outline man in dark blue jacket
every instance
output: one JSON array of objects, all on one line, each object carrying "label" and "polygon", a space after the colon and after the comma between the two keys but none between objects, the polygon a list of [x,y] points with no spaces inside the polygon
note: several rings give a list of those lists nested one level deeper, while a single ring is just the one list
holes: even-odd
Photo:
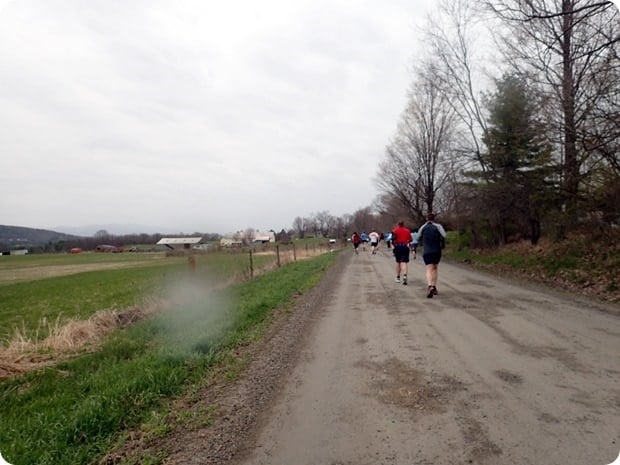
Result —
[{"label": "man in dark blue jacket", "polygon": [[427,222],[418,229],[419,241],[423,248],[423,259],[426,266],[427,292],[427,298],[431,298],[438,293],[436,286],[438,278],[438,265],[441,259],[442,251],[445,244],[446,233],[441,224],[434,222],[435,218],[435,213],[430,213],[426,215]]}]

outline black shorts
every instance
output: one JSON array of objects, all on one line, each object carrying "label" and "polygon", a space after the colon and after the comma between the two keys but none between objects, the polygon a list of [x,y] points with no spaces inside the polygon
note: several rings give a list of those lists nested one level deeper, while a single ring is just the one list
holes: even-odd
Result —
[{"label": "black shorts", "polygon": [[439,253],[434,253],[424,254],[423,256],[423,260],[426,265],[433,264],[439,264],[442,255],[439,251]]},{"label": "black shorts", "polygon": [[399,244],[398,245],[394,245],[393,254],[394,252],[395,259],[397,263],[407,263],[409,262],[410,250],[408,245],[404,244],[405,245]]}]

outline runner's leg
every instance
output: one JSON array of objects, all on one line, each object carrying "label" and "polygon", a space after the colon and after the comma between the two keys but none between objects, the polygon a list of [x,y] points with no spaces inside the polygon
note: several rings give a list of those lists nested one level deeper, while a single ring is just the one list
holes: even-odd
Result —
[{"label": "runner's leg", "polygon": [[436,264],[432,264],[428,266],[429,276],[429,285],[436,286],[437,282],[438,274],[438,265]]}]

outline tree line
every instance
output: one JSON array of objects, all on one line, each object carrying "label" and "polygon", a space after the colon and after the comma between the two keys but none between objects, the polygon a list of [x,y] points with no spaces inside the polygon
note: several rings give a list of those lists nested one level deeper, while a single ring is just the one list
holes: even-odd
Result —
[{"label": "tree line", "polygon": [[611,2],[589,0],[441,0],[421,37],[426,53],[416,61],[407,103],[377,173],[376,183],[381,193],[378,202],[378,211],[400,211],[416,224],[429,211],[439,211],[446,222],[471,236],[474,245],[497,245],[525,238],[536,244],[543,233],[561,240],[569,231],[584,227],[608,230],[620,224],[620,161],[618,153],[620,138],[619,11]]},{"label": "tree line", "polygon": [[[302,239],[308,237],[326,237],[338,239],[344,239],[349,237],[353,231],[362,232],[376,231],[385,233],[393,229],[397,221],[403,218],[401,210],[382,210],[376,201],[373,205],[360,208],[351,214],[347,213],[341,216],[332,215],[329,211],[321,211],[305,217],[298,216],[294,219],[292,228],[289,232],[290,236]],[[419,226],[412,223],[411,228]]]},{"label": "tree line", "polygon": [[[97,247],[103,245],[111,245],[120,248],[131,248],[131,246],[149,246],[154,249],[156,243],[161,239],[166,236],[159,233],[150,234],[142,233],[117,235],[111,234],[104,230],[99,230],[92,236],[74,236],[59,240],[49,241],[45,243],[27,246],[30,253],[48,253],[67,252],[75,248],[85,250],[96,250]],[[186,235],[177,235],[174,237],[203,237],[206,241],[215,240],[219,240],[221,236],[219,234],[211,233],[205,233],[197,233]]]}]

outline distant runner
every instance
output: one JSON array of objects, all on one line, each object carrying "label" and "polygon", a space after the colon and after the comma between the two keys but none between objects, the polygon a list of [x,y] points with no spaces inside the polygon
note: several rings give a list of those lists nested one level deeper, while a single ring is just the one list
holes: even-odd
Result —
[{"label": "distant runner", "polygon": [[413,259],[415,260],[417,257],[417,249],[419,241],[419,232],[415,231],[417,232],[413,232],[412,237],[411,249],[413,252]]},{"label": "distant runner", "polygon": [[358,248],[361,241],[361,239],[357,232],[353,232],[351,239],[354,249],[355,254],[358,254]]},{"label": "distant runner", "polygon": [[384,233],[384,236],[388,250],[389,249],[391,248],[392,237],[392,233],[391,231]]},{"label": "distant runner", "polygon": [[376,253],[380,239],[380,235],[376,231],[372,231],[369,235],[369,236],[371,247],[372,254],[376,254]]},{"label": "distant runner", "polygon": [[362,247],[365,252],[366,249],[366,244],[368,241],[368,236],[366,232],[364,230],[361,235],[361,239]]}]

